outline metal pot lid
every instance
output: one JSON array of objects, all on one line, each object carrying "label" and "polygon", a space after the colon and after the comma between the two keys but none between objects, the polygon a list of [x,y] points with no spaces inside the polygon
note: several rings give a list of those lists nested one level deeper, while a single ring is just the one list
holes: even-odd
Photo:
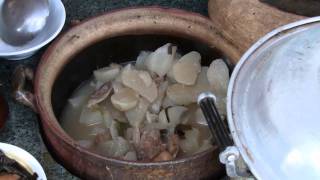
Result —
[{"label": "metal pot lid", "polygon": [[277,29],[267,35],[250,48],[238,63],[232,76],[228,91],[228,122],[235,143],[245,161],[254,175],[259,179],[320,179],[320,56],[320,16],[293,23]]}]

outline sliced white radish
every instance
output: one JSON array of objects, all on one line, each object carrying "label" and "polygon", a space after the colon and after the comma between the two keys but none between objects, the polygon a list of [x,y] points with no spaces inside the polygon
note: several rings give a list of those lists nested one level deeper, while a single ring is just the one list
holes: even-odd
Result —
[{"label": "sliced white radish", "polygon": [[109,96],[112,90],[112,86],[110,82],[106,82],[108,83],[105,83],[98,89],[91,94],[89,99],[87,105],[89,108],[94,106],[103,101]]},{"label": "sliced white radish", "polygon": [[104,108],[102,108],[103,121],[106,128],[110,128],[112,124],[112,123],[114,120],[111,114],[108,109]]},{"label": "sliced white radish", "polygon": [[177,83],[177,81],[175,79],[173,71],[173,68],[178,61],[178,60],[175,59],[174,61],[173,59],[172,66],[168,72],[167,75],[167,79],[172,83]]},{"label": "sliced white radish", "polygon": [[212,144],[212,142],[208,139],[205,140],[204,139],[200,147],[197,152],[202,152],[209,149],[213,147]]},{"label": "sliced white radish", "polygon": [[77,142],[81,147],[86,148],[90,148],[92,145],[93,144],[92,141],[88,140],[78,140]]},{"label": "sliced white radish", "polygon": [[137,161],[137,155],[135,151],[130,151],[126,153],[123,159],[125,160],[132,161]]},{"label": "sliced white radish", "polygon": [[180,84],[174,84],[170,86],[169,86],[167,90],[167,94],[168,98],[174,102],[175,104],[180,105],[188,105],[194,102],[195,102],[195,100],[193,96],[193,87],[189,86],[187,86]]},{"label": "sliced white radish", "polygon": [[125,155],[129,150],[130,149],[130,145],[128,141],[121,137],[117,137],[116,139],[99,144],[97,148],[100,153],[110,157],[121,157]]},{"label": "sliced white radish", "polygon": [[143,97],[144,97],[150,102],[152,102],[157,98],[158,94],[158,90],[156,85],[151,79],[151,83],[150,80],[150,75],[147,74],[149,73],[145,71],[141,71],[135,70],[130,64],[126,66],[122,72],[121,79],[122,77],[122,83],[126,86],[133,89],[134,90]]},{"label": "sliced white radish", "polygon": [[176,106],[168,108],[167,112],[168,116],[168,119],[171,127],[174,127],[181,122],[183,114],[186,112],[187,112],[188,108],[187,108],[183,106]]},{"label": "sliced white radish", "polygon": [[198,76],[196,83],[194,86],[194,88],[192,90],[192,95],[195,102],[196,102],[197,98],[202,92],[211,91],[211,88],[207,78],[207,75],[208,67],[203,66],[201,69],[201,71]]},{"label": "sliced white radish", "polygon": [[199,147],[200,147],[199,142],[200,133],[198,129],[194,128],[191,129],[193,130],[189,130],[185,131],[185,138],[180,140],[180,147],[183,152],[189,155],[194,153],[198,151]]},{"label": "sliced white radish", "polygon": [[145,61],[151,53],[150,51],[141,51],[137,58],[136,62],[135,63],[135,67],[140,70],[145,70],[147,69],[145,63]]},{"label": "sliced white radish", "polygon": [[102,110],[102,113],[104,113],[104,111],[108,111],[108,112],[114,120],[118,121],[119,122],[127,123],[128,121],[125,116],[124,113],[125,112],[120,111],[117,109],[112,105],[111,98],[109,98],[105,101],[104,105],[103,103],[99,104]]},{"label": "sliced white radish", "polygon": [[212,61],[208,70],[207,75],[208,80],[212,89],[217,96],[225,97],[226,96],[229,80],[229,70],[227,66],[223,60],[222,59],[219,59]]},{"label": "sliced white radish", "polygon": [[202,111],[200,108],[197,108],[195,115],[195,120],[198,124],[202,125],[206,125],[207,127],[208,124]]},{"label": "sliced white radish", "polygon": [[173,59],[172,54],[172,45],[169,43],[159,48],[148,56],[148,57],[145,61],[146,66],[150,72],[152,72],[156,73],[160,76],[163,77],[170,69],[171,68]]},{"label": "sliced white radish", "polygon": [[99,69],[94,71],[93,73],[95,78],[98,82],[103,84],[110,81],[114,79],[118,76],[120,72],[121,66],[117,64],[111,64],[110,66]]},{"label": "sliced white radish", "polygon": [[90,96],[94,91],[95,90],[95,86],[93,81],[85,81],[76,89],[74,94],[68,99],[69,104],[74,108],[81,108],[88,100]]},{"label": "sliced white radish", "polygon": [[133,108],[137,105],[139,98],[138,100],[138,95],[132,89],[128,88],[123,88],[118,92],[112,95],[111,97],[111,101],[114,107],[119,110],[122,111],[127,111]]},{"label": "sliced white radish", "polygon": [[97,109],[88,108],[85,106],[82,111],[80,115],[80,119],[79,120],[81,124],[86,124],[84,125],[90,126],[100,124],[103,122],[103,117],[101,111]]},{"label": "sliced white radish", "polygon": [[112,82],[112,86],[114,93],[120,92],[118,91],[123,88],[124,88],[124,87],[121,82],[115,81]]},{"label": "sliced white radish", "polygon": [[99,126],[94,126],[90,132],[89,135],[92,136],[97,136],[98,134],[102,134],[106,132],[106,128]]},{"label": "sliced white radish", "polygon": [[151,104],[150,109],[150,110],[152,113],[156,113],[156,114],[160,112],[162,103],[165,96],[166,91],[168,86],[168,81],[164,81],[160,83],[158,90],[158,96],[156,100]]},{"label": "sliced white radish", "polygon": [[159,123],[161,124],[165,127],[167,127],[169,123],[169,121],[167,115],[165,111],[165,109],[162,109],[159,114]]},{"label": "sliced white radish", "polygon": [[173,75],[176,81],[182,84],[189,85],[194,85],[197,79],[197,77],[201,70],[201,55],[197,52],[193,51],[189,53],[180,58],[178,62],[173,66]]},{"label": "sliced white radish", "polygon": [[152,112],[147,111],[146,113],[146,117],[147,123],[153,123],[157,121],[158,119],[158,115],[156,114],[150,113]]},{"label": "sliced white radish", "polygon": [[143,81],[144,85],[147,85],[145,86],[149,87],[151,86],[153,81],[150,75],[147,71],[139,71],[138,74],[139,78]]},{"label": "sliced white radish", "polygon": [[119,128],[119,123],[116,121],[112,121],[111,125],[109,129],[110,129],[110,132],[112,139],[117,139],[115,138],[119,137],[119,130],[118,126]]},{"label": "sliced white radish", "polygon": [[179,104],[177,104],[171,100],[168,96],[165,96],[162,103],[161,107],[164,108],[166,108],[178,105]]},{"label": "sliced white radish", "polygon": [[150,103],[146,100],[144,98],[140,98],[138,105],[134,108],[126,112],[125,113],[126,116],[131,126],[135,127],[139,127],[144,120],[145,119],[145,115],[149,106]]}]

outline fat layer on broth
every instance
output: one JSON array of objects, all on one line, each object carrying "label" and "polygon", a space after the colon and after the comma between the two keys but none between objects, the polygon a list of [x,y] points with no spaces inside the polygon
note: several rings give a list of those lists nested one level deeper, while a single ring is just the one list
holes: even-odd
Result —
[{"label": "fat layer on broth", "polygon": [[177,47],[169,43],[152,52],[142,51],[137,58],[136,62],[125,65],[112,64],[108,66],[94,71],[92,79],[84,82],[74,91],[63,111],[61,118],[61,124],[65,131],[83,147],[103,156],[113,157],[133,161],[149,162],[166,161],[187,156],[206,150],[212,146],[212,139],[202,112],[196,103],[197,96],[203,91],[211,91],[217,95],[217,107],[222,116],[226,114],[225,105],[226,90],[229,79],[229,71],[222,59],[213,60],[209,67],[201,66],[201,55],[197,52],[193,51],[182,56],[177,51]]}]

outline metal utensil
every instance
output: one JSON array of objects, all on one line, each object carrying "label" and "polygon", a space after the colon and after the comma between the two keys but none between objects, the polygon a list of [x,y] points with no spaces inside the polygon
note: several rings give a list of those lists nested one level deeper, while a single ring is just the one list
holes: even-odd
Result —
[{"label": "metal utensil", "polygon": [[225,128],[222,120],[218,112],[217,108],[215,104],[216,98],[214,94],[210,92],[204,92],[199,95],[198,99],[198,103],[203,113],[208,124],[209,129],[212,135],[215,139],[219,147],[222,151],[227,147],[233,144],[232,140],[227,129]]},{"label": "metal utensil", "polygon": [[202,92],[198,97],[198,103],[203,113],[208,124],[209,129],[215,141],[219,147],[221,152],[219,156],[220,162],[226,165],[226,169],[227,173],[230,177],[242,177],[251,178],[252,174],[249,172],[247,167],[241,157],[239,152],[236,148],[231,145],[233,145],[233,141],[229,132],[220,116],[216,106],[216,97],[213,93],[209,92]]},{"label": "metal utensil", "polygon": [[48,0],[4,0],[3,3],[0,16],[0,34],[2,39],[7,43],[16,46],[22,45],[33,39],[44,27],[46,24],[47,17],[49,16],[49,5]]}]

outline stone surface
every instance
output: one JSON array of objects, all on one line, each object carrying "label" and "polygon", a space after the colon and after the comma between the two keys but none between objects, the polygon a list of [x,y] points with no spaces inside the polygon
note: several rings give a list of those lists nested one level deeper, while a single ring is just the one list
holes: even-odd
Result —
[{"label": "stone surface", "polygon": [[[0,59],[0,93],[3,94],[9,105],[10,113],[8,120],[4,129],[1,130],[0,135],[0,141],[3,142],[12,144],[20,147],[31,153],[33,156],[37,158],[44,168],[47,175],[48,179],[79,179],[72,175],[61,166],[54,161],[43,143],[40,133],[37,115],[27,108],[15,102],[11,97],[11,91],[10,80],[13,70],[17,65],[22,64],[35,68],[36,67],[45,48],[42,49],[42,50],[32,57],[21,61],[11,61]],[[80,20],[113,10],[121,8],[136,6],[146,6],[155,5],[169,7],[179,8],[200,13],[207,16],[207,0],[120,0],[122,1],[114,0],[63,0],[67,13],[67,19],[66,28],[68,28],[68,24],[73,20]]]}]

